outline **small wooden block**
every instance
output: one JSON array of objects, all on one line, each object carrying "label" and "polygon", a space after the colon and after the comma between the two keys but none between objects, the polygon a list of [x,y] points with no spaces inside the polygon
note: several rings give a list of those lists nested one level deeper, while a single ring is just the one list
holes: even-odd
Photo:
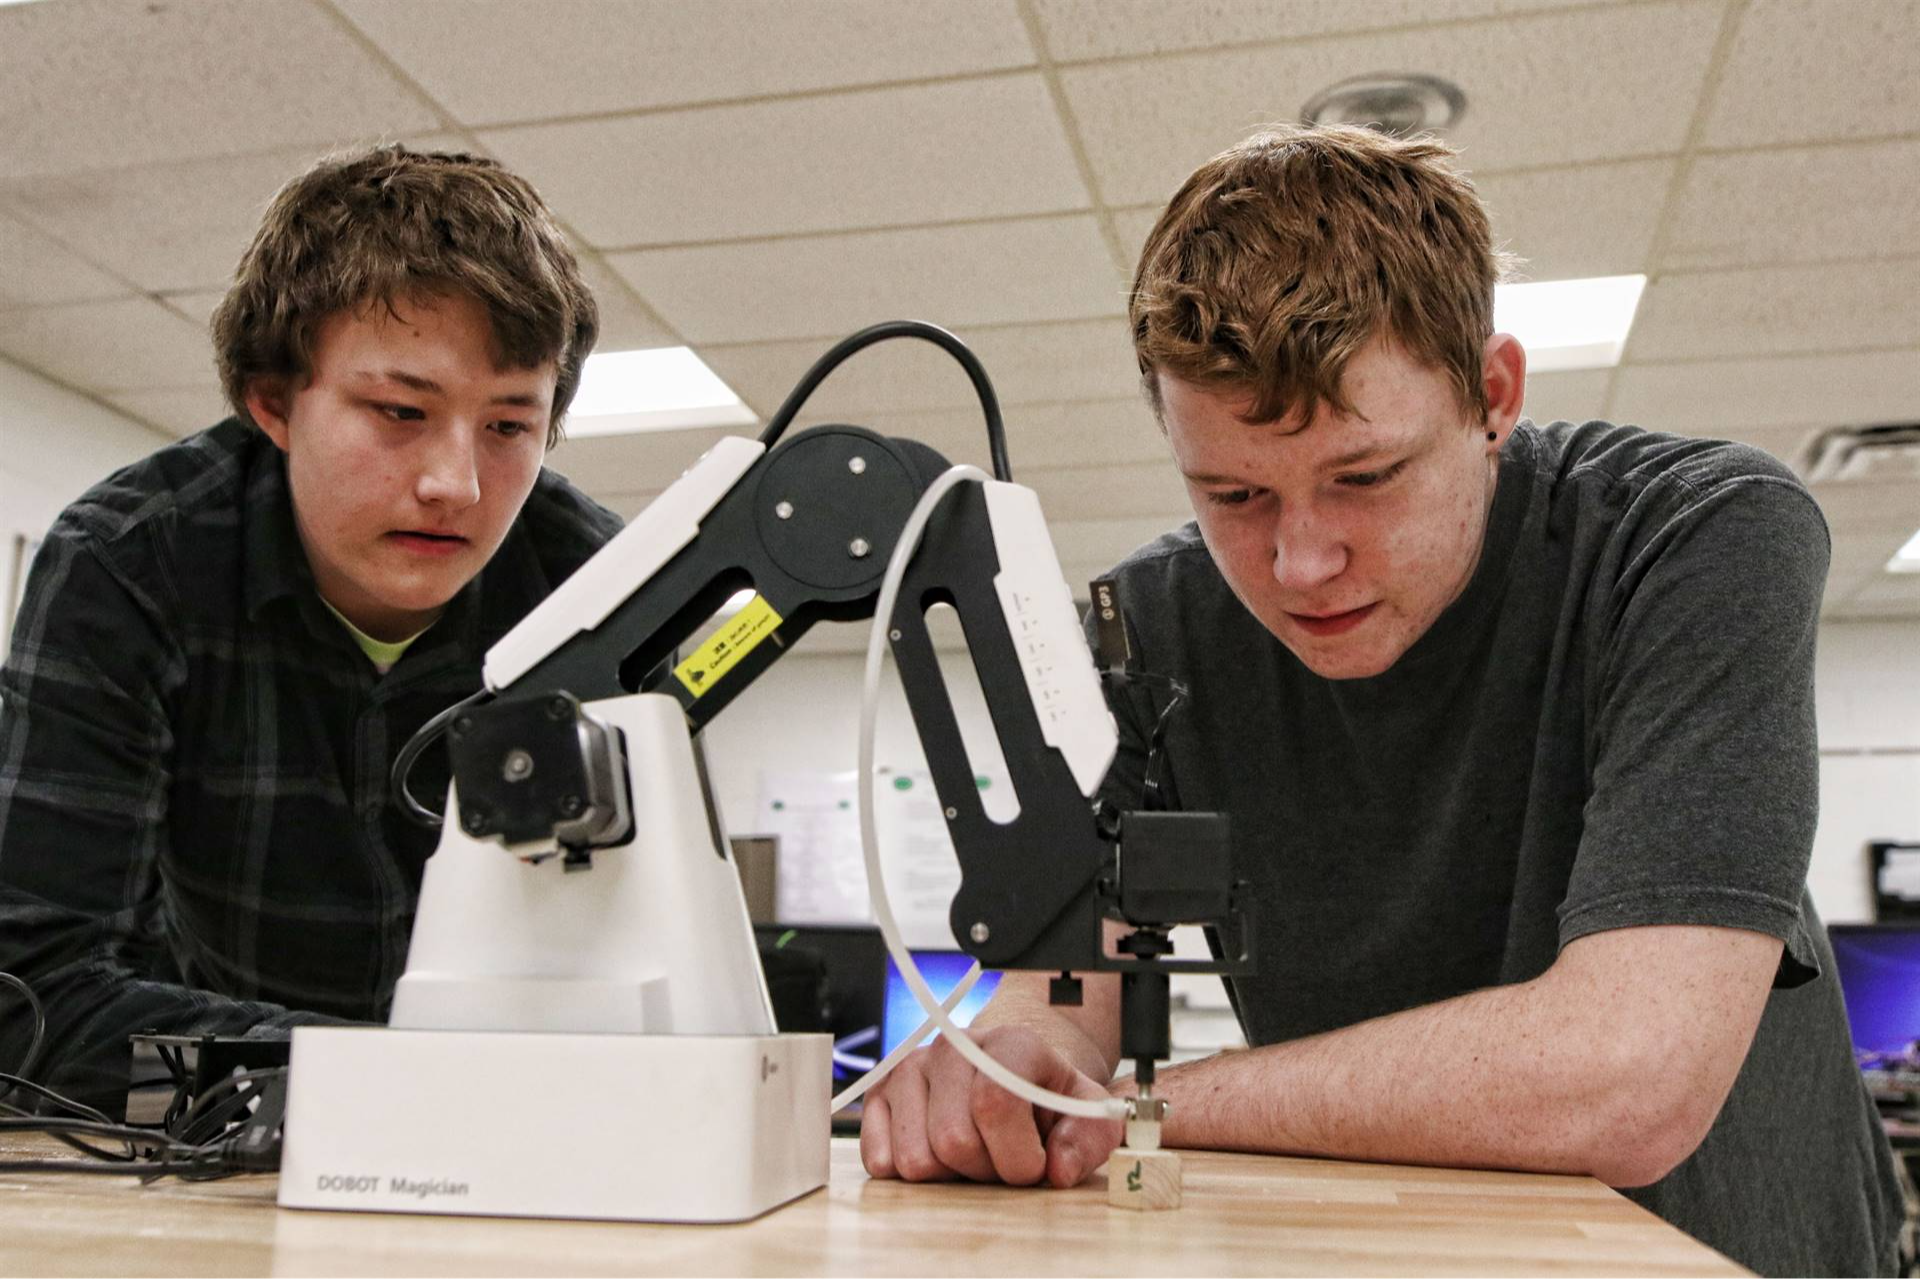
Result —
[{"label": "small wooden block", "polygon": [[1180,1159],[1176,1153],[1165,1150],[1134,1150],[1123,1147],[1114,1150],[1108,1162],[1108,1199],[1111,1206],[1140,1210],[1172,1209],[1181,1206],[1182,1182]]}]

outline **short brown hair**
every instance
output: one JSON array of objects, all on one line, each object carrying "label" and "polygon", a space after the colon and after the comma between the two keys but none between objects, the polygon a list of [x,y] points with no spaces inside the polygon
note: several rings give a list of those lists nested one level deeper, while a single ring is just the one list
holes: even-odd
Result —
[{"label": "short brown hair", "polygon": [[1470,183],[1452,164],[1453,150],[1432,137],[1401,139],[1359,127],[1276,127],[1264,130],[1200,166],[1177,192],[1147,238],[1137,270],[1129,310],[1136,353],[1149,399],[1159,414],[1159,371],[1210,390],[1251,394],[1248,422],[1275,422],[1297,408],[1308,421],[1322,401],[1350,414],[1341,379],[1350,358],[1376,336],[1390,337],[1413,357],[1450,375],[1464,408],[1486,413],[1480,354],[1492,330],[1494,287],[1514,260],[1492,247],[1488,218]]},{"label": "short brown hair", "polygon": [[227,398],[244,418],[246,388],[259,377],[311,377],[313,346],[323,322],[338,313],[446,292],[469,294],[486,308],[503,365],[530,369],[554,360],[558,374],[549,426],[549,447],[560,439],[560,423],[598,332],[598,310],[564,235],[531,185],[488,159],[460,153],[425,153],[390,144],[325,159],[281,189],[271,203],[212,322],[217,363]]}]

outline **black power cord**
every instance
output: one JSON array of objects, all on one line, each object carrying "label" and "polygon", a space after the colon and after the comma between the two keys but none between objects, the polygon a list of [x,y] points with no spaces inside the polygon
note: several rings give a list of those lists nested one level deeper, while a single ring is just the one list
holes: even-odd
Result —
[{"label": "black power cord", "polygon": [[44,1009],[35,993],[27,983],[10,973],[0,972],[0,982],[18,991],[27,1004],[33,1018],[33,1028],[27,1052],[14,1077],[0,1074],[0,1099],[4,1099],[9,1093],[26,1081],[23,1077],[32,1075],[43,1045],[46,1023]]},{"label": "black power cord", "polygon": [[1183,683],[1168,676],[1147,672],[1113,669],[1099,672],[1103,682],[1119,688],[1138,686],[1149,690],[1158,689],[1167,695],[1167,700],[1157,717],[1149,738],[1146,761],[1143,769],[1142,792],[1139,810],[1151,810],[1165,807],[1160,774],[1164,766],[1164,736],[1171,717],[1190,697],[1190,691]]},{"label": "black power cord", "polygon": [[[0,1100],[0,1133],[18,1130],[52,1135],[92,1160],[0,1160],[0,1173],[67,1173],[85,1175],[133,1175],[149,1181],[165,1175],[200,1181],[278,1168],[288,1068],[282,1067],[239,1073],[218,1081],[182,1111],[170,1107],[168,1127],[158,1130],[114,1122],[106,1115],[26,1077],[38,1062],[46,1031],[45,1009],[31,987],[15,975],[0,971],[0,982],[22,993],[33,1015],[34,1025],[27,1054],[17,1073],[0,1072],[0,1097],[22,1089],[63,1113],[37,1114]],[[117,1142],[122,1150],[104,1149],[87,1138]]]},{"label": "black power cord", "polygon": [[992,467],[996,480],[1011,481],[1004,426],[996,394],[981,362],[959,338],[943,328],[923,321],[897,320],[875,324],[842,340],[820,357],[799,382],[759,436],[760,442],[771,449],[808,399],[830,373],[853,354],[880,341],[910,337],[925,340],[943,348],[960,363],[972,383],[985,416]]},{"label": "black power cord", "polygon": [[417,823],[430,828],[440,828],[443,824],[443,814],[423,804],[413,796],[408,785],[409,776],[420,755],[445,732],[448,725],[459,713],[492,696],[490,691],[484,688],[437,713],[413,735],[397,754],[390,773],[390,786],[404,813]]}]

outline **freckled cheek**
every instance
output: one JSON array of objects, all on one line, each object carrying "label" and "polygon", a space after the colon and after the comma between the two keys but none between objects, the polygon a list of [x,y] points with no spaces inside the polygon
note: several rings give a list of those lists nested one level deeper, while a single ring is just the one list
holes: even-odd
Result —
[{"label": "freckled cheek", "polygon": [[1267,529],[1251,521],[1214,518],[1201,523],[1202,533],[1211,553],[1224,572],[1242,581],[1253,581],[1271,576],[1276,549]]}]

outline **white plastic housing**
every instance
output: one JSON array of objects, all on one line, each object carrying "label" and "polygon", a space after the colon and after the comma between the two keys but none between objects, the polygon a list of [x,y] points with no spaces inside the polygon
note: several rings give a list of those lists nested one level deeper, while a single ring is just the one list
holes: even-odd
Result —
[{"label": "white plastic housing", "polygon": [[1001,570],[994,582],[1046,742],[1062,752],[1083,795],[1091,797],[1105,776],[1117,749],[1118,735],[1037,498],[1031,489],[1007,482],[989,481],[983,487]]},{"label": "white plastic housing", "polygon": [[578,633],[594,629],[696,537],[700,522],[767,451],[759,441],[732,436],[723,438],[487,652],[482,672],[486,687],[497,692],[513,682]]},{"label": "white plastic housing", "polygon": [[[558,856],[533,866],[447,822],[438,848],[427,866],[405,974],[398,983],[389,1024],[418,1029],[609,1032],[696,1035],[772,1035],[776,1028],[738,875],[703,801],[684,715],[677,702],[661,694],[634,694],[587,704],[586,709],[624,733],[635,831],[628,844],[594,851],[592,869],[567,873]],[[449,795],[447,812],[458,813],[457,796]]]},{"label": "white plastic housing", "polygon": [[278,1203],[291,1208],[674,1222],[729,1222],[750,1219],[827,1183],[831,1038],[824,1035],[710,1037],[439,1032],[350,1027],[303,1027],[295,1030]]}]

